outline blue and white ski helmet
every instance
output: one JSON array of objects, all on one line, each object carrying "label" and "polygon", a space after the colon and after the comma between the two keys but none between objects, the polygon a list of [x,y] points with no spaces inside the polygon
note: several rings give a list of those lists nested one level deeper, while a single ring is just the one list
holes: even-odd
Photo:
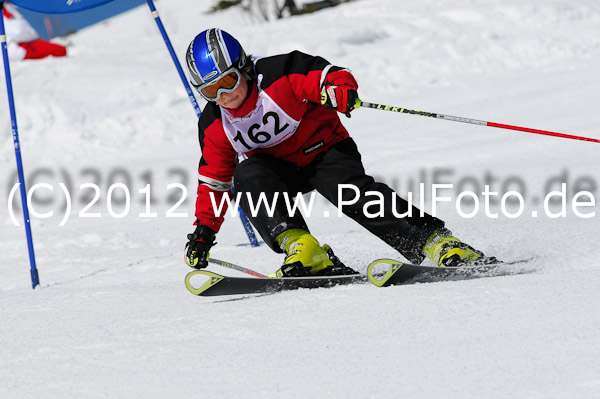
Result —
[{"label": "blue and white ski helmet", "polygon": [[232,36],[223,30],[216,28],[212,28],[202,32],[190,43],[186,57],[186,63],[192,79],[192,83],[197,86],[210,82],[233,67],[240,69],[246,62],[246,54],[238,41]]}]

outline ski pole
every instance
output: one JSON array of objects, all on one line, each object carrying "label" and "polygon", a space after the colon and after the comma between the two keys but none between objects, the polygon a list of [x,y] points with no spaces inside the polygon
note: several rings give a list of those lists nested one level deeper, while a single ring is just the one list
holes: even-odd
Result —
[{"label": "ski pole", "polygon": [[262,278],[267,278],[268,276],[262,274],[247,268],[240,266],[214,258],[210,258],[207,260],[211,263],[228,268],[239,271],[243,273]]},{"label": "ski pole", "polygon": [[484,121],[473,119],[453,116],[436,113],[422,111],[418,111],[404,108],[366,102],[359,100],[356,101],[355,108],[364,107],[387,111],[423,116],[452,121],[499,128],[526,132],[557,137],[591,142],[600,143],[600,139],[591,138],[560,133],[536,129]]},{"label": "ski pole", "polygon": [[24,220],[30,263],[30,271],[32,286],[34,290],[40,283],[35,257],[30,219],[27,201],[27,191],[25,182],[21,152],[21,148],[18,133],[16,113],[7,47],[7,40],[5,31],[4,18],[2,12],[4,5],[4,1],[0,1],[0,45],[2,49],[2,54],[5,72],[5,76],[11,121],[13,141],[19,181]]}]

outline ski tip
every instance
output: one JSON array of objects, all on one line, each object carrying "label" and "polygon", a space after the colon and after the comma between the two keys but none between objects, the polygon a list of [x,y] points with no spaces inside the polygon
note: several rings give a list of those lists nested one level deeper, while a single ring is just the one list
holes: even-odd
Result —
[{"label": "ski tip", "polygon": [[[379,287],[384,287],[390,278],[402,267],[403,263],[399,261],[392,259],[382,258],[384,259],[378,259],[374,261],[368,266],[367,271],[367,275],[370,282],[375,285]],[[387,270],[385,273],[379,272],[374,273],[373,270],[378,265],[387,265]]]},{"label": "ski tip", "polygon": [[[224,279],[224,276],[208,271],[202,270],[197,270],[187,274],[185,278],[185,283],[186,287],[192,294],[197,295],[203,295],[207,291]],[[199,275],[205,276],[209,278],[200,288],[196,288],[192,285],[191,280],[194,277]]]}]

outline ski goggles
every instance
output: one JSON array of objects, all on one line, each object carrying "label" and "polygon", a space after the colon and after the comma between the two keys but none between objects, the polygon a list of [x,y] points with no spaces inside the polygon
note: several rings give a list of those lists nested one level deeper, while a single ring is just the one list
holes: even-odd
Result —
[{"label": "ski goggles", "polygon": [[218,101],[221,97],[223,93],[231,93],[237,89],[241,81],[241,74],[237,68],[232,68],[222,73],[221,77],[212,82],[206,83],[198,86],[194,85],[197,91],[208,101]]}]

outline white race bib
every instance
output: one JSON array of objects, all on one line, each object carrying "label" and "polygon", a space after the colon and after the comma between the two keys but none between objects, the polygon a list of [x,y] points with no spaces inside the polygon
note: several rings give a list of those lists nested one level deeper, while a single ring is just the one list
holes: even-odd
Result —
[{"label": "white race bib", "polygon": [[239,153],[245,153],[258,148],[265,148],[277,145],[290,137],[297,129],[301,122],[292,118],[279,107],[272,98],[265,93],[260,87],[260,78],[259,76],[258,87],[258,96],[256,108],[251,112],[245,116],[237,118],[233,116],[227,109],[221,108],[223,118],[222,119],[223,128],[233,148]]}]

